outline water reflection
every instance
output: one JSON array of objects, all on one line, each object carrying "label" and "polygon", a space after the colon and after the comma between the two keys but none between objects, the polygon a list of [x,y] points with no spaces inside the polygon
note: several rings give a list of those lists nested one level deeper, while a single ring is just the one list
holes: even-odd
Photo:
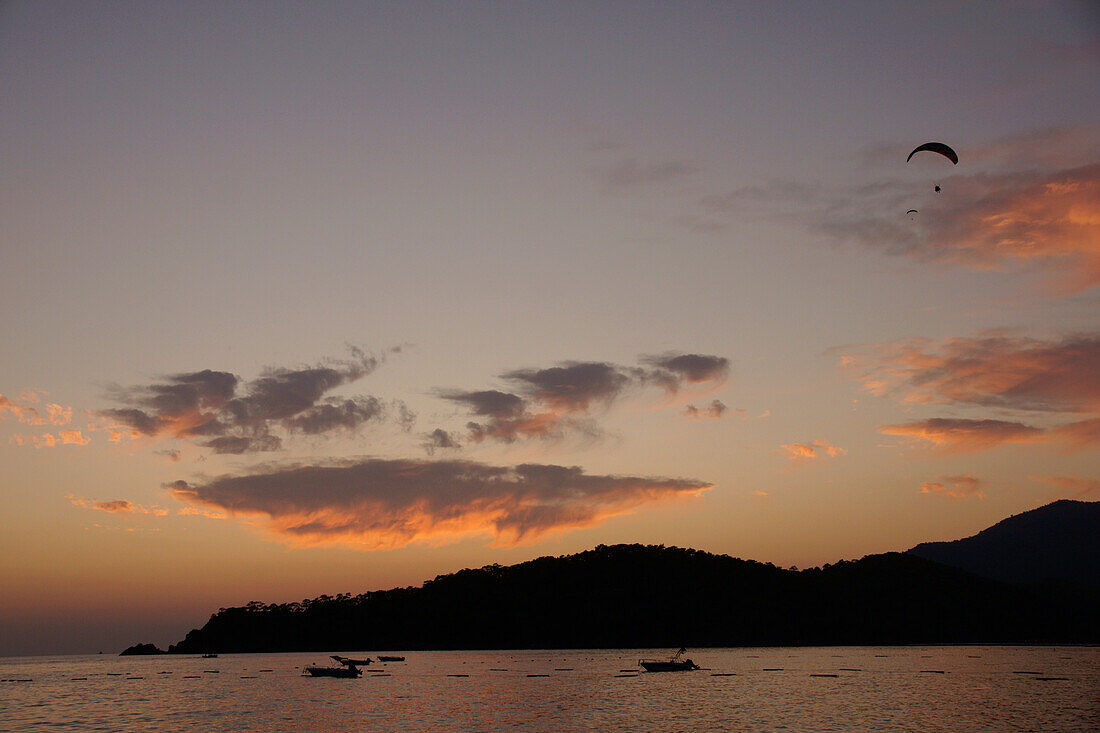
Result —
[{"label": "water reflection", "polygon": [[404,731],[497,731],[509,728],[536,731],[646,730],[650,731],[791,729],[804,731],[1019,730],[1094,731],[1100,729],[1100,648],[942,647],[691,650],[700,672],[638,673],[637,660],[652,650],[477,652],[408,652],[406,662],[371,665],[360,679],[301,677],[303,666],[325,659],[325,654],[223,655],[217,660],[179,657],[64,657],[0,659],[0,730],[223,730],[268,732],[301,729]]}]

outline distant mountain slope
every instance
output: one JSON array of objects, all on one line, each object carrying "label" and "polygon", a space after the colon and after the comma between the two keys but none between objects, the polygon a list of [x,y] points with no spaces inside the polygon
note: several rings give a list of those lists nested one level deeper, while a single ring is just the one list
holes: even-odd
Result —
[{"label": "distant mountain slope", "polygon": [[1100,586],[1100,502],[1061,500],[1037,509],[1012,516],[971,537],[954,541],[922,543],[908,550],[909,554],[968,571],[981,576],[1009,583],[1032,583],[1053,580]]},{"label": "distant mountain slope", "polygon": [[617,545],[559,557],[545,557],[508,567],[493,565],[437,577],[422,586],[284,604],[251,603],[243,607],[222,609],[168,650],[173,653],[416,649],[603,648],[706,646],[1039,642],[1100,642],[1100,622],[1092,611],[1100,602],[1100,589],[1014,587],[906,554],[892,553],[800,571],[688,549],[661,546]]}]

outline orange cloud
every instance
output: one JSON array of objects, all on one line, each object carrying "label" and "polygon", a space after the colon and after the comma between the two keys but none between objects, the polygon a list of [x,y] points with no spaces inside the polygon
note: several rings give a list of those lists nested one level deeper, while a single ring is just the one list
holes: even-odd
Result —
[{"label": "orange cloud", "polygon": [[1062,475],[1060,476],[1031,476],[1032,479],[1055,486],[1063,491],[1066,498],[1077,499],[1084,499],[1091,496],[1100,496],[1100,480],[1096,479]]},{"label": "orange cloud", "polygon": [[51,433],[43,433],[39,435],[15,434],[10,437],[9,442],[19,446],[28,445],[33,445],[37,448],[48,448],[60,445],[73,445],[82,446],[90,443],[91,439],[83,435],[81,430],[61,430],[57,436]]},{"label": "orange cloud", "polygon": [[1025,443],[1038,442],[1044,438],[1044,430],[1020,423],[989,419],[973,420],[969,419],[933,418],[913,423],[880,426],[877,430],[884,434],[915,438],[930,442],[946,455],[986,450],[1005,443]]},{"label": "orange cloud", "polygon": [[94,508],[110,513],[129,513],[133,511],[133,506],[128,500],[114,500],[112,501],[103,501],[94,503]]},{"label": "orange cloud", "polygon": [[66,430],[59,431],[60,440],[63,444],[84,446],[91,442],[90,438],[83,435],[80,429]]},{"label": "orange cloud", "polygon": [[936,481],[922,483],[920,493],[956,499],[972,496],[980,499],[984,498],[983,486],[984,482],[968,473],[941,477]]},{"label": "orange cloud", "polygon": [[176,514],[183,516],[193,515],[196,516],[200,516],[212,519],[226,519],[227,515],[223,513],[197,507],[188,506],[178,510]]},{"label": "orange cloud", "polygon": [[368,550],[400,547],[415,541],[449,542],[475,534],[488,534],[499,547],[531,542],[545,535],[594,525],[652,503],[697,496],[712,485],[694,480],[638,477],[586,475],[580,468],[532,464],[503,468],[467,461],[439,461],[367,459],[320,466],[292,466],[258,474],[220,477],[202,485],[178,481],[166,486],[175,497],[187,503],[239,515],[267,515],[266,527],[293,545],[341,544]]},{"label": "orange cloud", "polygon": [[[20,404],[0,394],[0,417],[6,412],[11,414],[17,420],[22,423],[35,426],[48,425],[54,425],[59,426],[68,424],[72,420],[73,407],[64,407],[55,403],[45,404],[45,415],[34,407],[24,404]],[[39,392],[31,390],[21,395],[20,401],[36,403],[40,401]]]},{"label": "orange cloud", "polygon": [[894,396],[906,402],[920,404],[952,403],[1047,411],[1100,412],[1100,334],[1067,337],[1060,342],[992,335],[983,337],[955,338],[936,343],[925,339],[911,339],[869,346],[840,354],[840,365],[855,375],[869,392],[879,396]]},{"label": "orange cloud", "polygon": [[826,457],[832,458],[845,454],[848,450],[832,445],[827,441],[819,439],[807,444],[796,443],[781,445],[780,454],[789,457],[794,464],[814,459]]}]

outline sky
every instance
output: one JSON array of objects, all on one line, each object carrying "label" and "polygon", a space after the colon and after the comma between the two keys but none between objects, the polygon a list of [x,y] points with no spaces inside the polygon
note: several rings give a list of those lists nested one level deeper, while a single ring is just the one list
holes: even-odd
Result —
[{"label": "sky", "polygon": [[[136,642],[175,643],[220,607],[416,585],[443,573],[620,543],[668,544],[802,568],[961,537],[1060,498],[1100,500],[1100,12],[1086,2],[875,2],[662,3],[6,2],[0,5],[0,645],[0,655],[114,652]],[[929,140],[951,145],[959,164],[933,152],[908,153]]]}]

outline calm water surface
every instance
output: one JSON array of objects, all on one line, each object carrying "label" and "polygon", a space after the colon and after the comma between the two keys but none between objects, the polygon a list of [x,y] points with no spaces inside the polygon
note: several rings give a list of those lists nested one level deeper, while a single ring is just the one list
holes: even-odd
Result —
[{"label": "calm water surface", "polygon": [[814,648],[697,649],[690,654],[704,671],[627,676],[642,656],[667,656],[667,650],[409,652],[405,663],[372,664],[359,680],[301,677],[301,666],[328,660],[324,654],[223,655],[219,658],[79,656],[0,659],[0,731],[510,731],[1100,731],[1100,647],[830,647]]}]

